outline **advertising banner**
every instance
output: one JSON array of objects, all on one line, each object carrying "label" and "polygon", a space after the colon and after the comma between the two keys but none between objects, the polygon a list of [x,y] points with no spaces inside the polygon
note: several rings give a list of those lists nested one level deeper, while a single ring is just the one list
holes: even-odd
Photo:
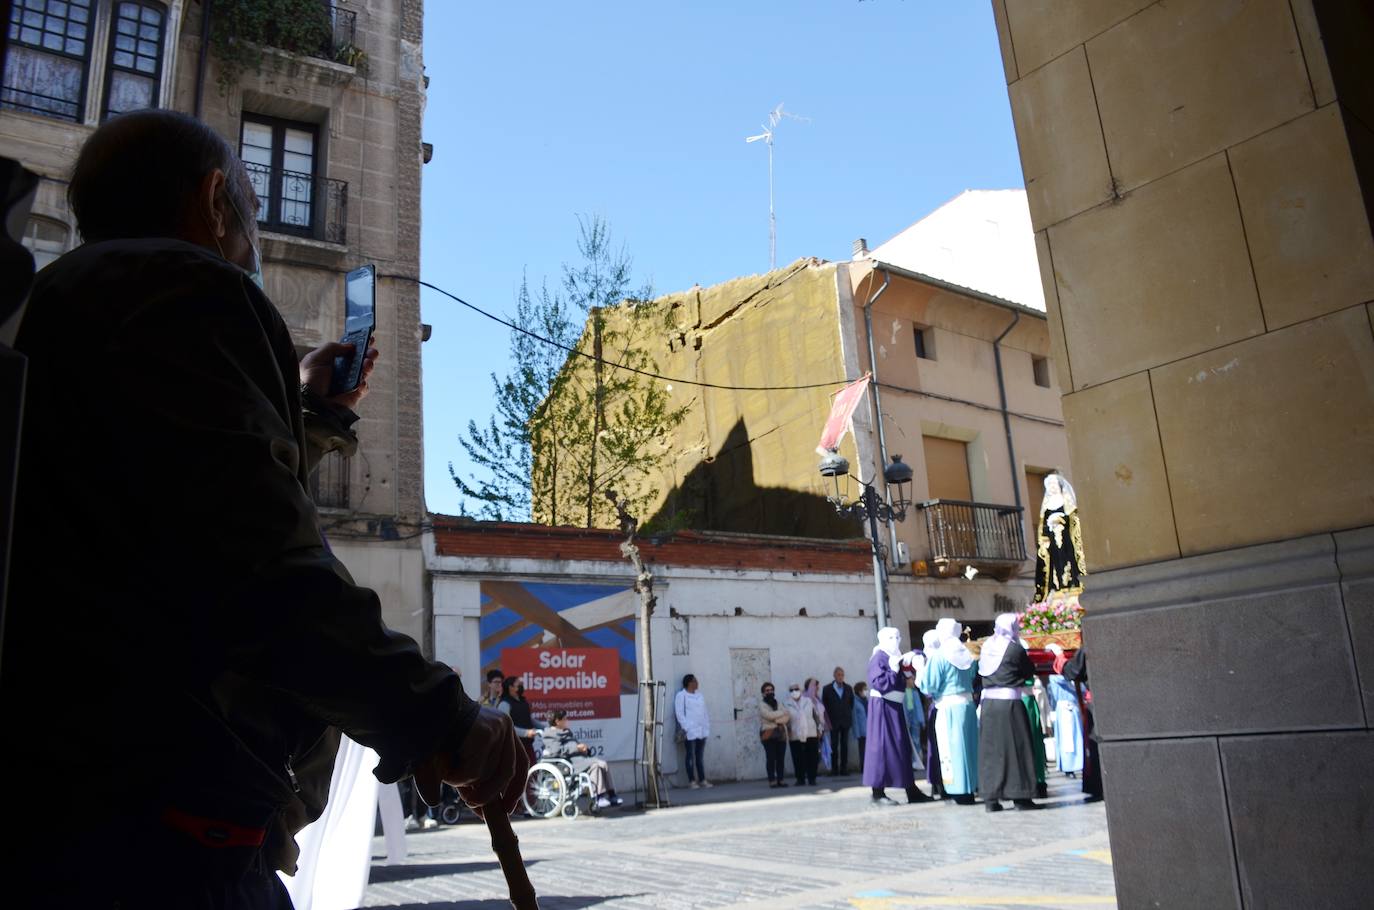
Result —
[{"label": "advertising banner", "polygon": [[592,754],[612,760],[633,759],[638,692],[635,641],[637,597],[628,585],[567,584],[486,580],[481,582],[480,648],[483,674],[493,668],[522,679],[536,723],[546,725],[553,710],[567,711],[574,736],[592,748]]},{"label": "advertising banner", "polygon": [[507,676],[514,675],[523,679],[527,698],[535,713],[547,714],[555,710],[565,710],[573,721],[586,718],[615,718],[620,716],[620,682],[618,662],[619,654],[613,649],[571,648],[517,648],[502,650],[501,668]]}]

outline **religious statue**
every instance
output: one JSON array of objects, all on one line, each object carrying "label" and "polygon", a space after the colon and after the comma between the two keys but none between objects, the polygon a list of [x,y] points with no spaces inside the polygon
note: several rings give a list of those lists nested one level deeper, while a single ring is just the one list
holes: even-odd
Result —
[{"label": "religious statue", "polygon": [[1049,473],[1044,480],[1044,493],[1040,509],[1037,532],[1036,587],[1035,603],[1044,603],[1057,594],[1063,598],[1075,597],[1082,592],[1082,578],[1086,573],[1081,529],[1075,493],[1068,480],[1058,473]]}]

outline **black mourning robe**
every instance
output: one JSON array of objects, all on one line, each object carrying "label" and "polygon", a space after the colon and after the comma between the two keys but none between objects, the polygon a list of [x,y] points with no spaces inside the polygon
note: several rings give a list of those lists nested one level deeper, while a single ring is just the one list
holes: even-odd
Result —
[{"label": "black mourning robe", "polygon": [[1082,772],[1082,791],[1090,797],[1101,799],[1104,795],[1098,738],[1094,731],[1095,723],[1091,705],[1084,697],[1088,688],[1088,673],[1085,649],[1080,648],[1073,658],[1068,661],[1063,670],[1064,677],[1075,685],[1078,696],[1081,717],[1084,726],[1083,735],[1085,750],[1084,766]]},{"label": "black mourning robe", "polygon": [[[1021,699],[996,699],[984,697],[981,702],[979,746],[979,788],[985,800],[1018,799],[1033,799],[1036,793],[1036,779],[1034,749],[1029,715]],[[984,690],[996,687],[1019,687],[1034,674],[1034,667],[1025,649],[1015,640],[1008,645],[1000,665],[991,675],[982,677]]]}]

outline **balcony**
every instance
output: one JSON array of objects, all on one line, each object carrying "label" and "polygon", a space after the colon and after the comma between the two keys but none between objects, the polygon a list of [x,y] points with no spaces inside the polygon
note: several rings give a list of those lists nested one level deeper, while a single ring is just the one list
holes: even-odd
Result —
[{"label": "balcony", "polygon": [[341,245],[346,243],[348,184],[344,181],[284,170],[246,162],[245,166],[260,203],[258,221],[262,229]]},{"label": "balcony", "polygon": [[1023,525],[1023,508],[1013,506],[946,500],[934,500],[916,504],[924,516],[929,544],[929,563],[936,575],[957,574],[964,566],[972,566],[995,576],[1010,576],[1026,558]]},{"label": "balcony", "polygon": [[[242,2],[230,16],[230,21],[221,23],[229,40],[244,40],[252,44],[272,48],[293,55],[318,59],[354,66],[360,54],[356,44],[356,12],[316,0],[293,0],[289,22],[281,23],[271,19],[263,20],[264,11],[254,3]],[[230,0],[219,0],[225,6],[230,6]]]},{"label": "balcony", "polygon": [[316,50],[302,49],[307,55],[345,64],[350,66],[354,65],[353,56],[356,52],[356,12],[344,9],[336,5],[328,5],[326,9],[329,18],[328,33]]}]

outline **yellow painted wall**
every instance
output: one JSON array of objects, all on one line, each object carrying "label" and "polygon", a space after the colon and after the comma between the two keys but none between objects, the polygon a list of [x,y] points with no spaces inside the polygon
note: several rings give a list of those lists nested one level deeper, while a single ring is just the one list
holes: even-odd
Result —
[{"label": "yellow painted wall", "polygon": [[[797,386],[839,380],[823,388],[785,391],[733,391],[674,384],[674,400],[689,405],[688,417],[668,444],[672,454],[658,486],[661,493],[642,517],[664,520],[683,510],[690,511],[689,527],[829,537],[857,536],[858,526],[838,520],[824,500],[815,449],[830,406],[830,394],[842,387],[844,379],[838,323],[837,265],[801,260],[777,271],[661,297],[655,304],[669,308],[671,326],[653,349],[661,375],[729,386]],[[560,485],[587,482],[560,472]],[[851,438],[842,451],[856,460]],[[598,516],[596,523],[607,524],[608,516]],[[536,521],[549,517],[536,510]]]}]

